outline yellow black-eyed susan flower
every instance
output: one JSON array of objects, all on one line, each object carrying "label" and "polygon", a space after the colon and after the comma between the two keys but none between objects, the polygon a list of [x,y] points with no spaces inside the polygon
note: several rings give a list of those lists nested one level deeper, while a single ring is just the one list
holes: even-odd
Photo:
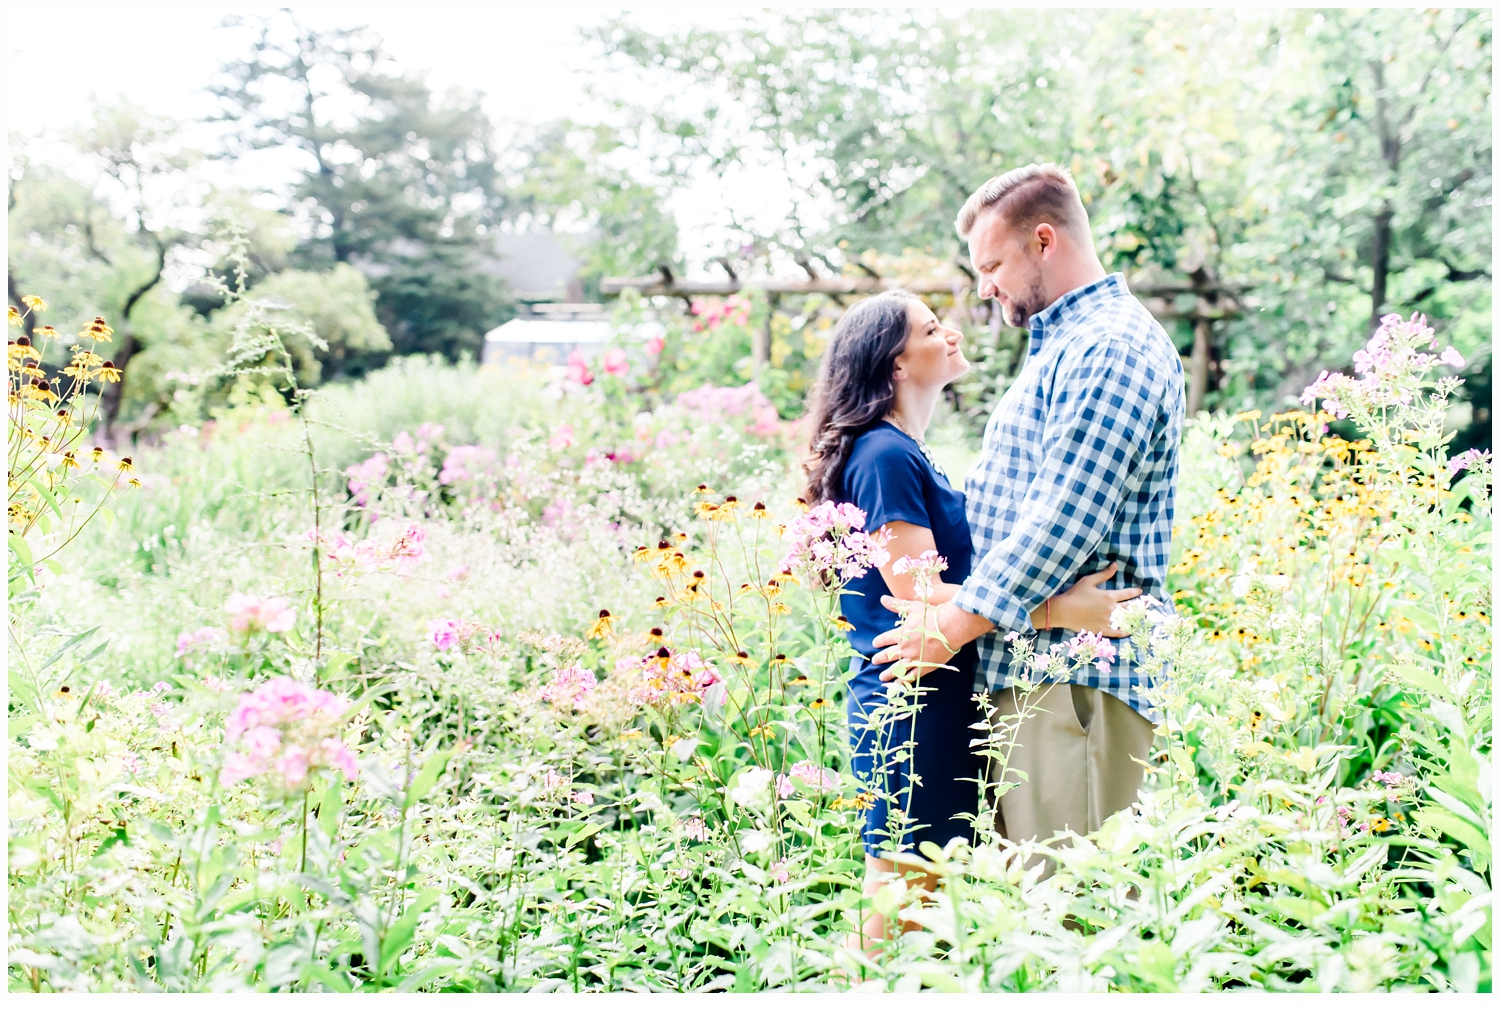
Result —
[{"label": "yellow black-eyed susan flower", "polygon": [[741,650],[728,657],[727,661],[732,664],[744,667],[754,667],[756,664],[745,651]]},{"label": "yellow black-eyed susan flower", "polygon": [[751,509],[751,517],[758,520],[763,520],[769,517],[766,507],[763,502],[756,502]]},{"label": "yellow black-eyed susan flower", "polygon": [[831,622],[835,628],[843,632],[847,632],[855,629],[855,626],[842,615],[838,615],[833,617]]},{"label": "yellow black-eyed susan flower", "polygon": [[652,605],[653,609],[659,609],[664,608],[669,605],[669,601],[664,596],[657,596]]},{"label": "yellow black-eyed susan flower", "polygon": [[810,707],[815,710],[819,710],[828,706],[831,704],[826,698],[820,697],[815,699],[810,703]]},{"label": "yellow black-eyed susan flower", "polygon": [[97,343],[106,343],[111,341],[114,332],[102,316],[96,316],[94,320],[81,331],[80,335]]},{"label": "yellow black-eyed susan flower", "polygon": [[129,456],[124,456],[116,464],[117,471],[126,473],[134,472],[133,459]]},{"label": "yellow black-eyed susan flower", "polygon": [[602,638],[610,634],[613,626],[617,619],[611,615],[607,609],[601,609],[598,618],[590,625],[585,636],[590,640]]}]

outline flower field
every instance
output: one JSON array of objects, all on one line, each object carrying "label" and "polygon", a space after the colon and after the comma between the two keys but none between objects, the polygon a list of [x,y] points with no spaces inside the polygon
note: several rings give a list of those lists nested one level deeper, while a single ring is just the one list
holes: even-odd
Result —
[{"label": "flower field", "polygon": [[[874,796],[847,770],[840,587],[888,549],[855,511],[797,506],[796,431],[753,386],[656,397],[623,384],[662,350],[643,336],[558,379],[402,360],[352,386],[237,397],[210,422],[173,431],[129,460],[89,449],[84,396],[36,384],[29,344],[11,342],[8,980],[11,990],[523,991],[840,989],[977,991],[1488,990],[1492,984],[1490,465],[1488,453],[1448,459],[1444,429],[1452,363],[1420,321],[1389,317],[1348,375],[1321,376],[1300,411],[1201,418],[1186,433],[1170,601],[1124,605],[1115,617],[1154,676],[1165,721],[1139,803],[1089,837],[1010,846],[980,817],[973,844],[923,852],[940,887],[881,890],[878,910],[919,926],[872,950],[845,945],[867,908],[859,824]],[[1035,685],[1111,656],[1104,642],[1031,657]],[[277,358],[277,334],[252,338],[254,306],[228,368]],[[895,692],[885,718],[922,717],[920,687]],[[106,367],[101,346],[73,364],[87,380]],[[1003,762],[1012,725],[994,731],[985,752]]]}]

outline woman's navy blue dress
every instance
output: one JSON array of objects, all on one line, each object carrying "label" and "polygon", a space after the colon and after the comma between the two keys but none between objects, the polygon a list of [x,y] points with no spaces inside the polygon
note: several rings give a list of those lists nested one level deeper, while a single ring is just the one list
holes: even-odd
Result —
[{"label": "woman's navy blue dress", "polygon": [[[846,587],[854,592],[842,597],[842,614],[854,626],[847,637],[859,655],[852,659],[848,708],[853,773],[879,798],[866,814],[863,845],[871,856],[895,848],[912,851],[924,840],[943,846],[954,836],[970,838],[973,825],[962,816],[976,814],[981,766],[969,744],[982,715],[972,696],[977,653],[972,642],[950,661],[954,670],[935,670],[922,677],[923,692],[916,715],[880,728],[869,726],[869,713],[886,702],[886,686],[878,678],[885,666],[870,665],[874,638],[897,625],[898,617],[879,603],[890,592],[879,570],[872,569]],[[923,456],[914,439],[884,420],[857,439],[843,473],[841,499],[865,511],[867,531],[897,521],[931,529],[938,553],[948,560],[943,582],[961,582],[970,572],[973,549],[962,496]],[[894,803],[907,812],[905,837],[897,839],[889,805]],[[889,756],[897,745],[915,741],[912,760]],[[888,546],[894,559],[908,553],[894,540]],[[913,771],[921,784],[912,784]]]}]

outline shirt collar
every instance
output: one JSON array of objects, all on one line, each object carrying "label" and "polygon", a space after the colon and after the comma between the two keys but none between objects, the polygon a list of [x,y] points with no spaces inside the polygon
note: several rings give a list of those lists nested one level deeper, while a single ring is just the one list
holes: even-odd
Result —
[{"label": "shirt collar", "polygon": [[1045,339],[1060,328],[1085,312],[1108,301],[1128,295],[1129,291],[1123,273],[1116,272],[1096,281],[1068,292],[1042,311],[1029,317],[1030,341],[1030,353],[1035,354]]}]

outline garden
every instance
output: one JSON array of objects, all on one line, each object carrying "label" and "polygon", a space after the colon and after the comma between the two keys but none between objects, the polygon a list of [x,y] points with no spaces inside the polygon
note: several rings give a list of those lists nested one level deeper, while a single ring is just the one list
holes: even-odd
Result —
[{"label": "garden", "polygon": [[[150,222],[63,214],[80,191],[33,166],[13,174],[8,386],[8,988],[14,992],[1492,991],[1492,465],[1487,432],[1489,275],[1390,261],[1391,294],[1329,296],[1305,276],[1236,278],[1237,317],[1207,315],[1202,285],[1172,325],[1204,372],[1184,438],[1167,599],[1124,603],[1113,615],[1162,715],[1138,801],[1092,833],[1016,843],[999,836],[984,785],[971,839],[921,848],[921,869],[868,896],[860,825],[872,803],[904,804],[851,773],[845,719],[849,657],[839,596],[887,550],[858,509],[803,503],[804,397],[842,296],[624,294],[611,304],[608,346],[575,351],[566,365],[477,366],[463,312],[500,311],[438,279],[453,262],[364,271],[299,252],[246,203],[188,235]],[[981,423],[1016,369],[1023,340],[957,286],[928,300],[965,328],[978,368],[942,405],[929,437],[955,477],[975,460]],[[1140,249],[1191,246],[1192,222],[1163,238],[1172,188],[1099,189],[1095,220],[1119,266],[1160,284],[1183,264],[1139,261]],[[1116,652],[1081,634],[1070,649],[1038,653],[1017,636],[1024,697]],[[657,268],[621,216],[603,221],[589,280]],[[943,257],[897,248],[839,262],[835,277],[932,275]],[[1244,218],[1216,271],[1277,245]],[[921,719],[924,690],[900,681],[876,720]],[[986,731],[984,755],[1004,765],[1026,706]],[[561,147],[510,192],[544,205]],[[874,946],[848,943],[872,910],[905,926]],[[783,231],[743,254],[770,270],[797,252]],[[1399,200],[1397,239],[1441,261]],[[616,35],[616,50],[645,65],[652,42]],[[165,272],[166,237],[200,256]],[[100,221],[95,260],[70,222]],[[157,275],[144,289],[121,279],[130,261]],[[681,73],[712,75],[689,45]],[[572,169],[599,185],[608,161]]]}]

